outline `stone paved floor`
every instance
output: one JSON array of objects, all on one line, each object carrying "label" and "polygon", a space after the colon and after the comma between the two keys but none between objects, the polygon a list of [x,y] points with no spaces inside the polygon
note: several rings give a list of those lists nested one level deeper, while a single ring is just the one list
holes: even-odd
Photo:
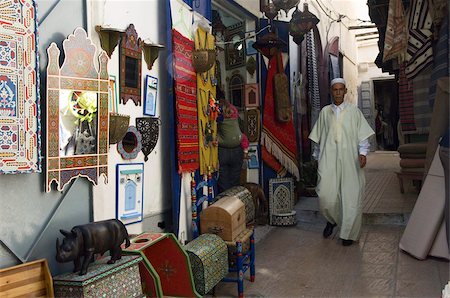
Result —
[{"label": "stone paved floor", "polygon": [[[398,154],[390,152],[376,152],[369,155],[367,172],[367,190],[366,197],[370,195],[371,200],[365,201],[363,230],[359,241],[351,246],[343,247],[339,240],[337,228],[329,239],[323,239],[322,232],[326,222],[317,211],[317,198],[301,198],[296,206],[298,222],[297,226],[285,228],[266,226],[256,228],[256,279],[254,283],[249,282],[249,271],[245,275],[245,296],[250,297],[440,297],[443,287],[449,280],[449,264],[446,260],[431,258],[420,261],[399,250],[398,245],[407,220],[418,194],[412,184],[405,189],[405,195],[400,194],[398,182],[395,175],[391,175],[398,163]],[[237,285],[233,283],[221,283],[217,285],[215,293],[217,297],[237,297]]]}]

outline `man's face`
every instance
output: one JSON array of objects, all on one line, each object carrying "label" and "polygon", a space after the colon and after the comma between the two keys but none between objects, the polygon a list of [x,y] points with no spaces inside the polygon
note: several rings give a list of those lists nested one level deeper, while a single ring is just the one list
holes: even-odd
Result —
[{"label": "man's face", "polygon": [[344,97],[347,92],[347,90],[344,84],[340,83],[336,83],[331,87],[331,91],[334,102],[336,105],[340,105],[344,100]]}]

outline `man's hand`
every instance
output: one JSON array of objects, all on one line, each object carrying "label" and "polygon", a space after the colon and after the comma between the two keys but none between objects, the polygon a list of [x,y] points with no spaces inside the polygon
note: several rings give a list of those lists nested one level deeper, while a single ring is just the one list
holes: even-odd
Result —
[{"label": "man's hand", "polygon": [[359,157],[360,167],[363,168],[365,167],[366,163],[366,157],[365,155],[361,155],[360,153]]}]

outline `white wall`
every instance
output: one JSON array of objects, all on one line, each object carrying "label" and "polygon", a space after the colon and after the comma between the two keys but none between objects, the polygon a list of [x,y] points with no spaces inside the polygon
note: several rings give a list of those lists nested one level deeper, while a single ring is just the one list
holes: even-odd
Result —
[{"label": "white wall", "polygon": [[390,78],[394,76],[387,73],[383,73],[381,69],[377,67],[374,62],[379,52],[378,47],[376,41],[375,42],[369,43],[360,44],[358,48],[358,86],[361,82],[381,78]]},{"label": "white wall", "polygon": [[[144,162],[144,156],[141,151],[135,160],[124,160],[118,152],[116,144],[110,145],[109,157],[108,184],[101,182],[93,188],[94,221],[115,217],[116,199],[116,164],[123,163],[144,163],[144,217],[156,215],[171,209],[171,200],[166,193],[169,186],[167,181],[162,181],[169,167],[166,162],[169,158],[168,151],[167,139],[162,132],[168,128],[168,120],[164,111],[164,96],[168,94],[165,83],[165,78],[167,71],[164,56],[160,52],[160,56],[155,62],[152,69],[148,70],[144,59],[142,59],[142,77],[141,86],[143,95],[145,75],[149,75],[159,78],[157,101],[157,116],[161,116],[160,138],[155,148],[148,157],[148,161]],[[135,0],[123,1],[103,0],[105,1],[88,0],[88,34],[100,49],[100,43],[98,35],[95,31],[95,25],[106,25],[124,30],[132,23],[141,39],[149,39],[155,43],[164,44],[161,40],[161,32],[165,31],[164,24],[165,15],[164,10],[165,3],[156,0],[144,1]],[[135,117],[143,117],[143,99],[141,106],[137,106],[130,100],[124,105],[120,103],[118,107],[118,113],[130,115],[130,125],[135,125]],[[119,80],[119,48],[116,47],[108,64],[108,72]],[[158,229],[154,227],[144,227],[142,223],[127,225],[129,233],[139,233],[145,230]]]}]

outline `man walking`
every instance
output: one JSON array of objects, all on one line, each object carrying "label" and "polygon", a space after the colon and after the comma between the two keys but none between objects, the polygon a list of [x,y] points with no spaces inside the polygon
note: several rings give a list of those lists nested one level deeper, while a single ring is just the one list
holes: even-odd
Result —
[{"label": "man walking", "polygon": [[362,203],[365,185],[365,178],[363,169],[366,164],[366,156],[369,150],[368,138],[375,133],[367,122],[360,110],[355,106],[343,101],[347,92],[345,80],[341,78],[331,80],[331,92],[334,103],[323,107],[309,137],[317,145],[312,155],[318,162],[318,183],[316,189],[319,199],[320,211],[327,220],[327,224],[323,232],[324,238],[328,238],[332,233],[335,226],[340,225],[340,237],[344,246],[348,246],[358,239],[362,223]]}]

